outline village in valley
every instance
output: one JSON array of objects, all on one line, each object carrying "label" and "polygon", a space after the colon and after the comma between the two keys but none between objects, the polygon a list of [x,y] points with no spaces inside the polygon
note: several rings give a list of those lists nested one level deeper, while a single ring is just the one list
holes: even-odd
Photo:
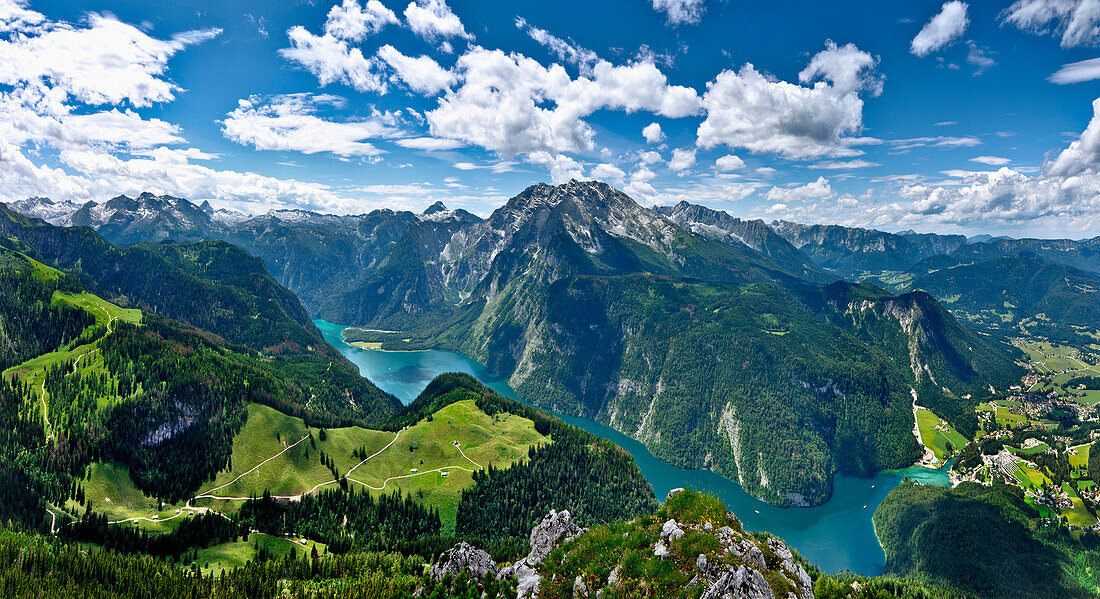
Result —
[{"label": "village in valley", "polygon": [[1100,447],[1090,452],[1100,436],[1100,344],[1072,347],[1034,338],[1017,337],[1011,342],[1027,356],[1025,366],[1027,373],[1018,384],[1004,390],[993,389],[990,399],[976,405],[975,414],[979,426],[971,440],[926,408],[915,406],[918,433],[926,451],[922,465],[935,468],[948,467],[952,485],[968,480],[985,484],[1010,484],[1023,488],[1027,502],[1035,508],[1046,525],[1067,527],[1071,530],[1100,530]]}]

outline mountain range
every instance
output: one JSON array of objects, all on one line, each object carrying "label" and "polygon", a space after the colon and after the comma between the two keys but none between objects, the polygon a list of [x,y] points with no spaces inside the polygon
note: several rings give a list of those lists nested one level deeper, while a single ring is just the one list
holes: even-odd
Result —
[{"label": "mountain range", "polygon": [[[643,441],[657,456],[680,467],[711,468],[738,480],[750,493],[779,504],[815,504],[829,498],[833,471],[867,472],[911,464],[919,453],[912,431],[912,398],[966,429],[971,405],[991,384],[1001,388],[1019,375],[1011,348],[964,328],[931,296],[917,289],[896,296],[872,285],[844,282],[854,263],[868,271],[885,247],[891,269],[912,266],[896,257],[918,246],[924,254],[961,248],[966,238],[889,234],[827,227],[825,232],[734,218],[725,213],[687,204],[651,211],[605,183],[572,181],[558,186],[535,184],[484,219],[436,204],[421,214],[380,210],[357,216],[331,216],[302,211],[275,211],[248,219],[166,196],[119,197],[60,216],[52,204],[54,223],[88,223],[114,242],[219,239],[261,258],[274,277],[299,296],[311,315],[364,328],[348,330],[349,337],[382,342],[386,348],[451,348],[478,359],[509,381],[522,398],[538,406],[597,419]],[[44,200],[13,206],[29,212]],[[366,329],[402,331],[392,336]]]}]

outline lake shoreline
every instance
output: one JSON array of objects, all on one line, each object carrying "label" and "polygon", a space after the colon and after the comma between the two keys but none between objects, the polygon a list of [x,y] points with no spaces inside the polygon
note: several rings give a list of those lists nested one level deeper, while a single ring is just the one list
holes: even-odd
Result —
[{"label": "lake shoreline", "polygon": [[[817,506],[792,508],[774,506],[749,495],[734,481],[709,470],[689,470],[672,466],[658,459],[640,442],[606,425],[590,419],[573,417],[538,408],[590,433],[608,440],[630,453],[658,498],[664,498],[671,489],[680,487],[691,488],[718,496],[730,511],[738,515],[747,530],[764,531],[784,539],[810,562],[829,573],[847,569],[862,575],[873,576],[881,574],[885,565],[885,554],[873,525],[873,514],[885,496],[907,476],[926,484],[949,485],[945,472],[915,466],[861,475],[853,473],[838,472],[833,474],[833,492],[826,502]],[[483,364],[457,352],[442,350],[404,350],[364,349],[347,343],[342,334],[347,327],[315,319],[327,340],[360,369],[361,374],[405,403],[412,401],[434,377],[445,372],[462,372],[473,376],[501,395],[518,399],[506,380],[489,371]]]}]

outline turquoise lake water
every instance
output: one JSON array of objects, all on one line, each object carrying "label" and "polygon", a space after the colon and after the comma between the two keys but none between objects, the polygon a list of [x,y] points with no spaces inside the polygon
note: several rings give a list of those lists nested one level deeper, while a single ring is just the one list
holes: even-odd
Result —
[{"label": "turquoise lake water", "polygon": [[[676,468],[657,459],[639,442],[607,426],[588,419],[554,414],[571,424],[614,442],[631,453],[659,499],[663,499],[670,489],[682,487],[696,489],[716,495],[741,519],[747,529],[767,531],[786,540],[808,560],[827,572],[849,569],[862,575],[877,575],[884,569],[885,557],[873,531],[872,514],[885,496],[907,476],[928,484],[948,486],[947,470],[932,470],[916,467],[879,473],[868,478],[843,473],[834,476],[834,495],[823,505],[810,508],[778,508],[750,496],[735,482],[709,471]],[[346,344],[341,334],[344,326],[315,319],[316,324],[328,341],[359,367],[361,373],[383,389],[409,404],[437,374],[448,372],[468,373],[504,396],[515,398],[515,394],[505,380],[489,371],[480,363],[457,353],[441,351],[392,352],[362,349]]]}]

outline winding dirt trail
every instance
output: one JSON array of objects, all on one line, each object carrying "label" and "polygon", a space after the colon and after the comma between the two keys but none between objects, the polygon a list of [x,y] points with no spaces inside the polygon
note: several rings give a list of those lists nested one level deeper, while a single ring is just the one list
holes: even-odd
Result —
[{"label": "winding dirt trail", "polygon": [[415,473],[387,478],[383,482],[382,487],[375,487],[371,485],[355,479],[347,477],[349,481],[354,482],[370,489],[377,491],[381,491],[385,489],[389,482],[397,480],[406,479],[424,475],[437,472],[456,470],[461,470],[472,473],[476,471],[462,466],[447,466],[438,468]]},{"label": "winding dirt trail", "polygon": [[209,494],[229,486],[235,483],[245,476],[253,472],[265,464],[275,459],[309,438],[309,433],[294,443],[287,446],[283,450],[261,462],[247,471],[239,475],[229,482],[209,490],[201,494],[195,496],[194,499],[205,498],[212,498],[216,499],[220,498]]}]

